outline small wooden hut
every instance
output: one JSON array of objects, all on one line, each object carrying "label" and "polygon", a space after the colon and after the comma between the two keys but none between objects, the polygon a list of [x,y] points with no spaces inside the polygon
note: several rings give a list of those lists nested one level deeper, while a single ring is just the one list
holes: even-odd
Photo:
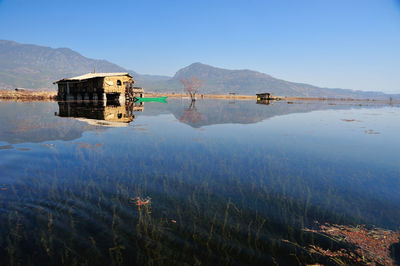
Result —
[{"label": "small wooden hut", "polygon": [[263,93],[259,94],[255,94],[257,95],[257,99],[258,101],[261,100],[269,100],[273,99],[271,97],[271,93]]},{"label": "small wooden hut", "polygon": [[129,73],[90,73],[79,76],[70,78],[65,78],[53,83],[58,85],[58,98],[61,100],[98,100],[106,102],[107,101],[118,101],[122,103],[135,97],[142,97],[144,92],[143,88],[133,87],[134,81],[132,77]]}]

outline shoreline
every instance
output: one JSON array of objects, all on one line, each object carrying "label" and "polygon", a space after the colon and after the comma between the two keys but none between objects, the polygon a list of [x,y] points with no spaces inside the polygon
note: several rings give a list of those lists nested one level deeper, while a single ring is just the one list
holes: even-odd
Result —
[{"label": "shoreline", "polygon": [[56,101],[57,99],[57,91],[25,91],[17,90],[19,91],[13,90],[0,90],[0,98],[1,100],[12,101]]},{"label": "shoreline", "polygon": [[[0,100],[11,101],[57,101],[57,91],[27,91],[5,90],[0,90]],[[390,101],[389,99],[366,99],[344,98],[336,98],[314,97],[291,97],[277,96],[281,99],[276,101],[328,101],[351,102],[378,102],[397,103],[400,101],[398,99]],[[199,94],[196,97],[197,100],[206,99],[239,100],[248,101],[257,101],[257,95],[243,95],[211,94]],[[171,98],[190,99],[189,94],[179,93],[159,93],[147,92],[149,93],[144,93],[144,97],[166,97]]]}]

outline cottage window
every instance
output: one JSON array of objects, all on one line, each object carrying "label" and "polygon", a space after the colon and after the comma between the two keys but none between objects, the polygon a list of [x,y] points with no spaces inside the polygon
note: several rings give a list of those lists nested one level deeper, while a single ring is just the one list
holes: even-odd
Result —
[{"label": "cottage window", "polygon": [[117,86],[121,86],[122,85],[121,80],[117,80]]}]

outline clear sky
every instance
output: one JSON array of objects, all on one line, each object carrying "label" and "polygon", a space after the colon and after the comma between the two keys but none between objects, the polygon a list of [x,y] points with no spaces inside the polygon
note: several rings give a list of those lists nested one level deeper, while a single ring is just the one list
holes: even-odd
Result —
[{"label": "clear sky", "polygon": [[68,47],[87,57],[107,60],[140,73],[149,74],[173,75],[177,70],[194,62],[199,62],[229,69],[252,69],[291,81],[303,82],[325,87],[383,91],[400,93],[400,0],[277,0],[263,1],[207,0],[157,1],[153,0],[127,1],[55,0],[41,1],[0,0],[0,39],[53,47]]}]

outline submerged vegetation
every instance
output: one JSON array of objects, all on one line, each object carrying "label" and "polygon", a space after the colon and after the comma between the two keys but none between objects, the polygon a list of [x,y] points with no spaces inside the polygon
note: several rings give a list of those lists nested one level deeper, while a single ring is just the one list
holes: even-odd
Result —
[{"label": "submerged vegetation", "polygon": [[364,225],[354,226],[339,225],[326,223],[317,227],[317,229],[304,229],[306,231],[331,237],[332,240],[338,243],[346,243],[350,244],[350,249],[344,249],[336,250],[324,249],[318,246],[310,246],[312,252],[331,257],[340,264],[345,264],[342,260],[344,259],[353,263],[373,264],[384,265],[395,265],[394,255],[393,245],[398,243],[400,239],[400,233],[380,228],[368,228]]},{"label": "submerged vegetation", "polygon": [[[235,178],[228,182],[227,187],[209,180],[195,186],[191,177],[183,182],[182,178],[164,175],[152,176],[144,174],[121,177],[96,176],[83,180],[71,176],[67,179],[28,177],[0,192],[3,211],[1,215],[1,227],[10,229],[1,231],[2,262],[12,265],[22,261],[28,264],[89,264],[108,265],[180,263],[229,264],[235,263],[266,264],[276,263],[281,264],[314,263],[333,264],[340,262],[347,263],[388,262],[388,245],[398,241],[398,233],[376,229],[374,235],[368,236],[369,232],[362,227],[358,229],[365,238],[348,238],[355,230],[352,226],[322,225],[319,230],[303,230],[316,217],[329,221],[356,224],[360,222],[314,207],[310,203],[273,193],[267,186],[254,183],[247,186]],[[381,253],[368,250],[365,257],[359,247],[363,245],[376,245],[384,236],[386,245],[381,247]],[[374,242],[369,242],[376,235],[381,237]],[[152,195],[152,200],[142,195]],[[326,238],[322,235],[317,232],[325,232]]]}]

